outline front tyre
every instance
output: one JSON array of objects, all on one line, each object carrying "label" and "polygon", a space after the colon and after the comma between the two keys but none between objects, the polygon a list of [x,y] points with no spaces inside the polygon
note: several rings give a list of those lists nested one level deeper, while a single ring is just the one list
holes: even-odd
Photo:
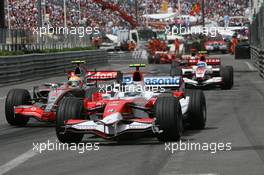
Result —
[{"label": "front tyre", "polygon": [[80,119],[82,118],[81,115],[83,107],[83,103],[82,100],[72,97],[68,97],[70,98],[64,98],[60,103],[57,110],[56,123],[56,134],[59,141],[63,143],[78,143],[82,141],[83,135],[84,134],[81,134],[65,132],[65,121],[66,121],[70,119]]},{"label": "front tyre", "polygon": [[8,92],[5,103],[5,113],[7,122],[11,125],[18,126],[22,126],[27,124],[29,120],[29,117],[24,116],[20,115],[16,115],[14,112],[14,108],[15,106],[24,105],[29,105],[32,103],[30,94],[27,90],[23,89],[13,89]]},{"label": "front tyre", "polygon": [[204,129],[206,124],[207,116],[206,103],[205,96],[202,90],[196,90],[192,89],[194,90],[186,90],[186,96],[189,97],[188,114],[188,119],[190,126],[191,129]]},{"label": "front tyre", "polygon": [[154,110],[155,110],[156,124],[161,132],[161,133],[157,134],[157,136],[158,140],[163,142],[170,141],[178,141],[180,138],[182,134],[183,128],[183,121],[181,107],[180,103],[178,99],[172,96],[162,96],[157,99]]}]

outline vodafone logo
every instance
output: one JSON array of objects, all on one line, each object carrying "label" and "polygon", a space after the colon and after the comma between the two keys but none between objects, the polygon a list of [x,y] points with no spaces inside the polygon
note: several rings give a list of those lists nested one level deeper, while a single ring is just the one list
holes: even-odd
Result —
[{"label": "vodafone logo", "polygon": [[116,77],[117,76],[117,72],[88,72],[87,75],[89,79],[111,79]]}]

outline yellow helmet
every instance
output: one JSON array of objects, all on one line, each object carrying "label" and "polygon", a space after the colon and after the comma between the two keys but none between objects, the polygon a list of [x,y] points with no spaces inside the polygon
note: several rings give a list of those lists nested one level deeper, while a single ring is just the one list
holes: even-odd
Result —
[{"label": "yellow helmet", "polygon": [[73,76],[69,78],[68,84],[73,87],[77,87],[81,85],[81,78],[77,76]]}]

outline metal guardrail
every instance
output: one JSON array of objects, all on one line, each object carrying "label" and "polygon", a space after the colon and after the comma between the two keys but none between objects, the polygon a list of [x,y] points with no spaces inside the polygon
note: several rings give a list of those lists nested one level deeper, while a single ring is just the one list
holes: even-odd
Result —
[{"label": "metal guardrail", "polygon": [[117,63],[115,64],[124,63],[146,63],[147,61],[147,59],[144,59],[142,55],[143,54],[138,51],[130,52],[119,51],[121,52],[108,52],[108,56],[110,64],[111,63]]},{"label": "metal guardrail", "polygon": [[91,36],[89,35],[85,35],[82,37],[78,35],[66,34],[45,34],[41,35],[29,30],[17,30],[1,29],[0,27],[0,51],[30,51],[32,52],[36,50],[55,49],[71,48],[82,47],[86,47],[91,45]]},{"label": "metal guardrail", "polygon": [[253,62],[255,66],[258,70],[259,74],[263,79],[264,77],[264,52],[258,48],[253,46],[251,46],[251,59]]},{"label": "metal guardrail", "polygon": [[70,61],[79,59],[86,60],[87,66],[107,64],[108,62],[108,53],[100,50],[101,51],[85,51],[65,52],[61,53],[39,54],[33,54],[20,56],[16,56],[0,57],[0,86],[12,84],[16,84],[18,82],[30,81],[52,76],[56,75],[60,75],[64,74],[64,70],[68,70],[74,68]]}]

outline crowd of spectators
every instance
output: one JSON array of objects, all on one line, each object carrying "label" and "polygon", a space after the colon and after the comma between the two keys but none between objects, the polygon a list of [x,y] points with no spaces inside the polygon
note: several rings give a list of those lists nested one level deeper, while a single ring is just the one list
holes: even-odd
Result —
[{"label": "crowd of spectators", "polygon": [[238,17],[246,16],[248,17],[246,13],[248,10],[249,5],[249,1],[245,0],[227,0],[229,1],[223,0],[207,0],[206,3],[205,7],[205,12],[206,18],[212,21],[223,21],[226,17],[230,18],[235,17],[237,18],[233,18],[232,21],[234,23],[241,23],[243,19]]},{"label": "crowd of spectators", "polygon": [[[90,26],[96,26],[100,28],[100,30],[110,33],[114,33],[120,29],[129,28],[129,24],[121,18],[119,17],[117,13],[110,10],[104,9],[100,5],[93,3],[93,0],[66,0],[67,21],[66,23],[67,27]],[[9,14],[6,15],[7,22],[10,21],[10,29],[18,29],[31,30],[35,27],[39,26],[38,21],[38,8],[37,0],[8,0],[8,8]],[[248,1],[240,0],[206,0],[205,10],[206,18],[212,20],[217,21],[227,15],[230,16],[243,16],[246,8],[248,7]],[[138,10],[136,11],[135,0],[109,0],[106,1],[117,5],[124,11],[135,18],[137,12],[138,16],[138,20],[140,23],[144,23],[143,14],[159,13],[163,1],[159,0],[138,0]],[[63,0],[42,0],[42,15],[43,25],[49,25],[53,27],[64,27],[64,11]],[[193,4],[197,2],[196,0],[185,0],[181,7],[182,14],[189,14]],[[178,0],[169,0],[169,7],[172,11],[176,11],[178,4]]]}]

